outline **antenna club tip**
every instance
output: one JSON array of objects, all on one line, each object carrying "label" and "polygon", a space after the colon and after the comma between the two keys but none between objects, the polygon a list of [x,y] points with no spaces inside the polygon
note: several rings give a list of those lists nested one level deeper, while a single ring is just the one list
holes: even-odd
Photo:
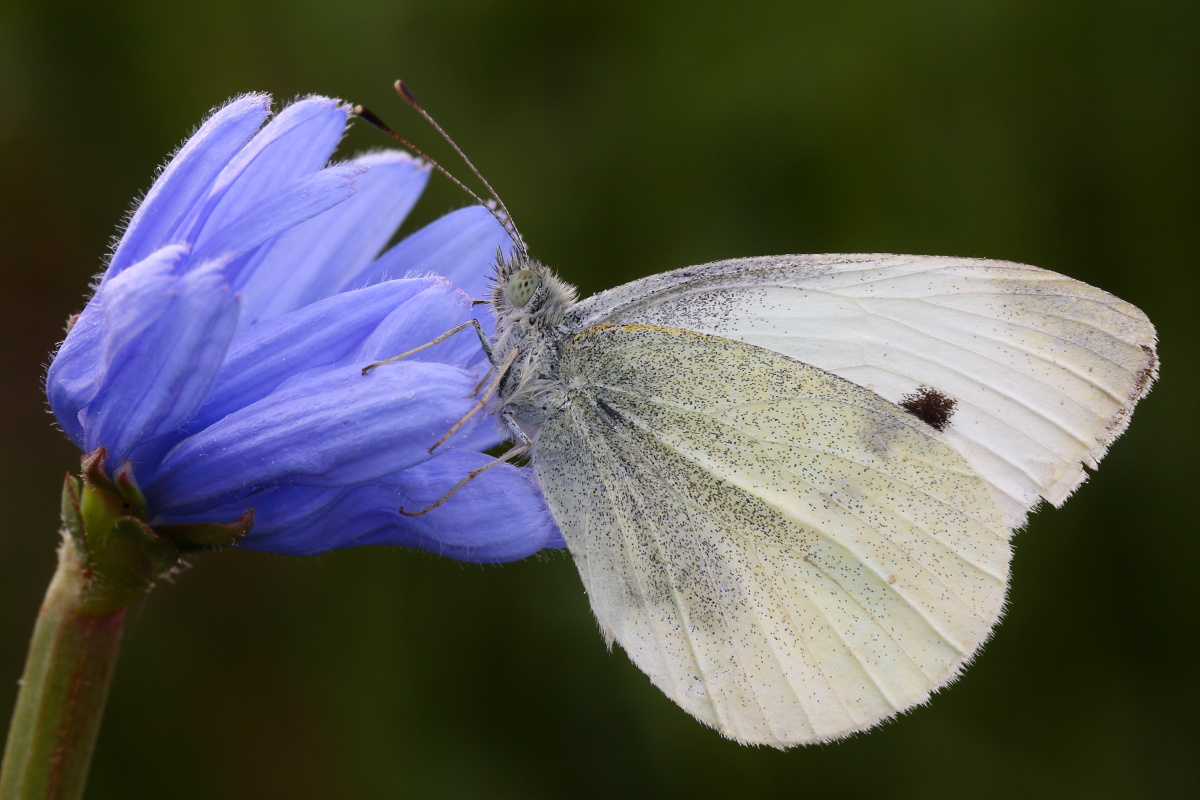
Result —
[{"label": "antenna club tip", "polygon": [[466,164],[483,184],[490,195],[490,200],[486,201],[456,178],[435,161],[385,125],[371,112],[360,105],[354,107],[354,112],[367,122],[380,129],[394,138],[420,158],[425,159],[430,166],[440,171],[487,209],[508,234],[522,255],[526,253],[524,244],[506,207],[495,191],[458,145],[420,104],[413,95],[404,81],[399,79],[394,82],[394,87],[398,94],[433,127],[450,145],[455,152]]},{"label": "antenna club tip", "polygon": [[394,85],[395,91],[412,106],[419,111],[423,112],[423,109],[406,83],[402,80],[397,80]]},{"label": "antenna club tip", "polygon": [[400,139],[380,118],[367,108],[360,104],[356,104],[352,109],[352,113],[356,118],[361,119],[368,124],[398,139]]}]

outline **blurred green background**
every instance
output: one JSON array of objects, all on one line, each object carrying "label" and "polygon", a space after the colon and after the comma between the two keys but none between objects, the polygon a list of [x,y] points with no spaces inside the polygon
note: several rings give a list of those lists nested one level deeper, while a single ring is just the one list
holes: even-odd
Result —
[{"label": "blurred green background", "polygon": [[[265,90],[282,99],[313,91],[364,102],[437,157],[448,150],[389,90],[402,76],[500,190],[535,253],[588,293],[649,273],[722,258],[792,252],[899,252],[985,256],[1037,264],[1103,287],[1143,308],[1160,329],[1163,376],[1099,471],[1062,510],[1044,509],[1018,537],[1008,614],[977,663],[929,705],[875,731],[838,744],[779,752],[730,744],[673,707],[621,653],[606,653],[569,558],[561,554],[497,568],[463,565],[408,550],[369,548],[304,560],[239,551],[204,558],[133,611],[91,779],[90,798],[677,797],[1176,797],[1199,793],[1197,615],[1197,258],[1200,221],[1200,5],[1193,0],[980,0],[597,3],[364,0],[344,3],[208,0],[51,3],[1,0],[0,14],[0,243],[3,249],[0,448],[0,717],[7,721],[38,603],[53,570],[59,481],[78,459],[44,410],[41,370],[132,198],[148,187],[154,170],[212,106],[241,91]],[[435,178],[409,228],[467,202],[447,181]],[[384,145],[381,134],[359,125],[342,152]]]}]

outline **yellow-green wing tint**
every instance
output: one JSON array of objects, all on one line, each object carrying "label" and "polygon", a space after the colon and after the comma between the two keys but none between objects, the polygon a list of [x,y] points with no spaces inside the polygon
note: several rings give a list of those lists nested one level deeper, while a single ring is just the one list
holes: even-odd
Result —
[{"label": "yellow-green wing tint", "polygon": [[618,641],[659,688],[693,715],[738,741],[783,747],[838,737],[863,729],[926,699],[931,691],[951,681],[989,634],[1002,609],[1010,557],[1009,536],[991,492],[935,430],[865,389],[779,354],[735,341],[669,328],[633,325],[593,327],[574,338],[563,353],[560,376],[568,388],[568,402],[548,419],[535,439],[535,467],[547,501],[571,549],[605,638]]}]

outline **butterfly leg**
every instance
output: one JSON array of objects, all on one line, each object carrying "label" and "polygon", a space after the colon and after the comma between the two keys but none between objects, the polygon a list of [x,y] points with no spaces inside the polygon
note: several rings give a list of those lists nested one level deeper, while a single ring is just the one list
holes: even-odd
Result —
[{"label": "butterfly leg", "polygon": [[436,501],[430,505],[418,511],[412,512],[406,512],[402,506],[399,510],[400,514],[407,517],[414,517],[423,515],[439,507],[468,483],[489,469],[506,462],[529,451],[532,445],[527,442],[511,448],[506,452],[483,466],[471,471]]},{"label": "butterfly leg", "polygon": [[442,334],[432,340],[398,355],[370,364],[362,368],[362,375],[366,375],[372,370],[381,366],[401,360],[407,357],[444,341],[453,335],[473,325],[479,338],[482,348],[490,363],[495,364],[491,344],[477,319],[472,318]]},{"label": "butterfly leg", "polygon": [[[457,422],[427,450],[431,453],[447,440],[472,418],[476,414],[484,409],[489,401],[496,393],[503,378],[511,367],[520,351],[514,348],[510,353],[505,362],[497,367],[495,375],[485,389],[479,399],[463,417]],[[479,387],[476,387],[476,394],[479,394]]]}]

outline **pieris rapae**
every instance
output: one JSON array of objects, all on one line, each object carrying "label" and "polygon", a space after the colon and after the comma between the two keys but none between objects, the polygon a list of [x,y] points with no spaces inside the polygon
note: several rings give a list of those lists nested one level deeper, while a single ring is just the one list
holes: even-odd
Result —
[{"label": "pieris rapae", "polygon": [[[1139,309],[1097,288],[1036,267],[979,259],[892,255],[781,256],[724,261],[657,274],[576,302],[574,289],[532,258],[497,200],[517,250],[498,259],[491,302],[497,333],[490,342],[476,326],[495,373],[479,407],[495,392],[497,412],[519,445],[500,460],[528,451],[547,503],[570,548],[600,626],[673,701],[732,740],[782,747],[834,739],[868,728],[923,701],[957,676],[989,636],[1003,608],[1013,533],[1042,498],[1060,506],[1120,434],[1157,374],[1154,327]],[[400,95],[433,122],[402,84]],[[392,133],[361,106],[359,116]]]},{"label": "pieris rapae", "polygon": [[1156,375],[1155,330],[1139,309],[1089,285],[1034,267],[987,260],[885,255],[786,256],[725,261],[655,275],[574,303],[574,291],[538,263],[520,254],[499,264],[492,304],[498,324],[492,363],[512,363],[499,385],[500,415],[530,447],[539,483],[571,551],[606,640],[619,642],[659,688],[699,719],[737,741],[783,747],[847,736],[926,700],[931,692],[953,680],[991,633],[1004,604],[1011,536],[1042,498],[1061,505],[1120,433]]}]

